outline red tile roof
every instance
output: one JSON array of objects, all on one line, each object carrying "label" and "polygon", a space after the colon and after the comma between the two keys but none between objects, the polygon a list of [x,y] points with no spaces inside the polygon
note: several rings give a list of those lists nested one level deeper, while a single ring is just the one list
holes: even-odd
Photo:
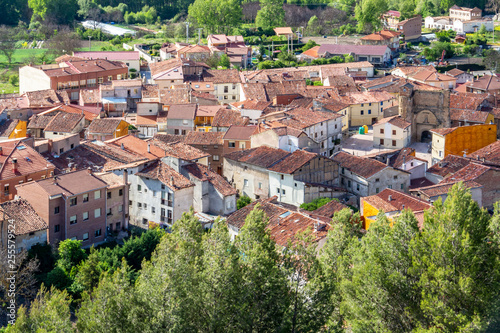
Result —
[{"label": "red tile roof", "polygon": [[[102,119],[96,119],[91,123],[87,129],[88,134],[114,134],[118,127],[122,121],[120,118],[104,118]],[[121,133],[117,133],[118,135]]]},{"label": "red tile roof", "polygon": [[343,152],[338,152],[340,153],[335,154],[333,159],[340,163],[340,167],[346,168],[353,173],[358,175],[366,179],[385,169],[387,165],[378,161],[369,158],[365,158],[356,156]]},{"label": "red tile roof", "polygon": [[[271,235],[276,244],[283,247],[287,246],[290,240],[293,244],[295,241],[295,236],[309,228],[312,232],[313,241],[318,242],[326,237],[331,227],[327,224],[297,212],[294,212],[284,218],[280,218],[279,221],[273,221],[273,223],[268,225]],[[321,227],[317,230],[315,228],[318,223]]]},{"label": "red tile roof", "polygon": [[30,119],[30,120],[27,126],[28,129],[45,129],[45,128],[52,119],[53,115],[33,115]]},{"label": "red tile roof", "polygon": [[292,110],[284,112],[286,117],[276,120],[278,122],[284,125],[296,128],[301,130],[310,127],[319,123],[327,121],[336,119],[342,117],[342,115],[337,113],[328,112],[322,111],[315,111],[303,108],[297,108]]},{"label": "red tile roof", "polygon": [[195,184],[185,177],[166,164],[158,160],[153,162],[153,163],[136,174],[137,176],[149,178],[156,180],[158,180],[167,186],[172,190],[175,191],[190,187],[195,186]]},{"label": "red tile roof", "polygon": [[152,144],[160,148],[164,152],[165,156],[171,156],[187,161],[195,161],[211,155],[201,150],[182,142],[178,142],[166,143],[155,138],[151,140]]},{"label": "red tile roof", "polygon": [[135,60],[139,60],[140,56],[138,51],[81,51],[79,52],[74,52],[73,56],[77,57],[91,59],[107,59],[117,61]]},{"label": "red tile roof", "polygon": [[175,104],[170,106],[167,116],[167,119],[181,119],[194,120],[195,118],[197,108],[197,104]]},{"label": "red tile roof", "polygon": [[396,115],[398,116],[386,117],[388,118],[383,118],[372,125],[375,126],[383,124],[388,123],[389,123],[399,128],[404,129],[405,129],[412,125],[401,117],[402,116]]},{"label": "red tile roof", "polygon": [[237,151],[224,155],[224,158],[236,161],[254,165],[267,169],[280,161],[289,155],[290,153],[283,150],[266,146],[262,146],[258,147],[241,151]]},{"label": "red tile roof", "polygon": [[[2,153],[0,156],[0,179],[3,180],[9,179],[23,175],[27,175],[44,171],[46,171],[46,176],[50,175],[49,170],[56,168],[53,164],[45,160],[44,157],[35,150],[25,143],[21,141],[9,140],[10,141],[1,142],[0,146],[2,149]],[[13,159],[17,159],[17,171],[14,173],[13,164]]]},{"label": "red tile roof", "polygon": [[250,204],[236,211],[230,215],[226,218],[226,223],[238,229],[238,230],[242,228],[245,223],[245,220],[248,214],[250,214],[252,210],[258,206],[260,210],[264,211],[264,212],[269,220],[269,224],[277,220],[279,215],[289,212],[288,210],[276,204],[271,203],[274,197],[267,199],[262,199],[251,202]]},{"label": "red tile roof", "polygon": [[48,124],[45,129],[45,131],[55,132],[72,133],[76,126],[81,122],[85,115],[81,114],[72,113],[60,112],[53,117],[53,118]]},{"label": "red tile roof", "polygon": [[467,165],[453,174],[446,177],[442,182],[445,183],[450,182],[467,181],[474,180],[492,168],[490,167],[472,162]]},{"label": "red tile roof", "polygon": [[29,202],[24,199],[19,199],[15,200],[9,201],[0,204],[0,210],[3,214],[2,217],[7,220],[8,219],[13,219],[15,222],[15,226],[14,233],[16,236],[25,235],[30,233],[48,229],[48,224],[36,213],[35,209],[31,206]]},{"label": "red tile roof", "polygon": [[476,151],[467,156],[477,161],[485,162],[490,164],[499,165],[500,165],[500,141],[497,141]]},{"label": "red tile roof", "polygon": [[222,108],[216,114],[212,122],[212,127],[230,127],[231,125],[242,126],[246,125],[249,121],[247,117],[242,117],[240,112],[238,111]]},{"label": "red tile roof", "polygon": [[245,126],[241,126],[233,125],[229,127],[223,138],[225,140],[231,140],[250,141],[251,134],[252,135],[256,133],[257,126],[253,125]]},{"label": "red tile roof", "polygon": [[223,145],[223,140],[224,132],[203,132],[189,131],[185,137],[184,143],[191,145]]},{"label": "red tile roof", "polygon": [[[451,189],[458,181],[456,182],[451,182],[441,183],[433,185],[412,189],[409,191],[412,193],[420,193],[430,198],[438,196],[446,195]],[[465,187],[470,189],[475,188],[479,188],[483,186],[473,181],[466,181],[462,183]]]},{"label": "red tile roof", "polygon": [[20,121],[19,119],[4,119],[0,121],[0,137],[4,137],[8,138],[15,130]]},{"label": "red tile roof", "polygon": [[377,194],[372,196],[364,197],[363,200],[367,202],[374,207],[380,211],[389,212],[399,212],[405,209],[409,209],[412,211],[422,211],[430,208],[433,206],[431,204],[425,201],[400,191],[395,190],[386,188],[381,192]]},{"label": "red tile roof", "polygon": [[238,70],[234,69],[230,69],[216,70],[208,69],[203,72],[203,80],[206,81],[213,82],[214,84],[235,83],[239,83],[241,82]]},{"label": "red tile roof", "polygon": [[444,159],[439,162],[428,168],[427,172],[438,176],[445,177],[456,172],[466,166],[470,163],[470,159],[454,155],[447,155]]},{"label": "red tile roof", "polygon": [[227,196],[236,195],[236,189],[231,186],[228,181],[208,167],[197,163],[193,163],[183,167],[186,170],[194,177],[202,181],[207,181],[214,186],[214,187],[219,193],[225,197]]},{"label": "red tile roof", "polygon": [[312,214],[317,215],[323,216],[328,218],[331,219],[335,213],[349,207],[334,199],[326,204],[311,212]]},{"label": "red tile roof", "polygon": [[270,167],[269,166],[269,170],[280,173],[291,174],[298,170],[300,168],[307,163],[316,158],[325,158],[315,153],[308,152],[301,150],[296,150],[275,164]]}]

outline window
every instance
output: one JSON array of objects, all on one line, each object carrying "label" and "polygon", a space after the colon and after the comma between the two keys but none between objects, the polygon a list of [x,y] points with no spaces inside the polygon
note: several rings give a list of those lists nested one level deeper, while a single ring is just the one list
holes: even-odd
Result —
[{"label": "window", "polygon": [[396,130],[392,130],[392,135],[396,135]]},{"label": "window", "polygon": [[95,232],[95,237],[98,237],[102,235],[101,229],[97,229]]},{"label": "window", "polygon": [[88,87],[92,87],[96,86],[96,79],[88,79],[87,81],[87,85]]},{"label": "window", "polygon": [[103,83],[103,77],[98,77],[98,83],[101,84]]},{"label": "window", "polygon": [[219,161],[219,155],[213,155],[212,159],[214,160],[212,161]]},{"label": "window", "polygon": [[382,127],[380,130],[380,134],[384,134],[384,130]]},{"label": "window", "polygon": [[113,215],[112,214],[112,208],[108,208],[107,211],[107,216]]},{"label": "window", "polygon": [[245,142],[240,142],[239,145],[240,150],[241,149],[245,149],[246,145]]},{"label": "window", "polygon": [[359,191],[360,191],[360,186],[358,183],[356,186],[356,190]]},{"label": "window", "polygon": [[384,139],[380,139],[380,145],[384,145]]},{"label": "window", "polygon": [[341,170],[342,174],[345,174],[345,168],[342,168]]},{"label": "window", "polygon": [[321,136],[323,136],[323,131],[321,131]]},{"label": "window", "polygon": [[138,201],[137,206],[140,210],[142,208],[142,204],[143,203],[139,202]]},{"label": "window", "polygon": [[285,189],[282,189],[282,194],[285,195],[286,194]]},{"label": "window", "polygon": [[244,186],[248,186],[248,179],[244,179]]},{"label": "window", "polygon": [[396,175],[392,178],[395,180],[399,179],[398,178],[398,176]]},{"label": "window", "polygon": [[348,180],[348,187],[351,187],[351,182],[352,181]]},{"label": "window", "polygon": [[166,190],[164,189],[166,188],[164,184],[162,184],[161,187],[162,190]]},{"label": "window", "polygon": [[277,188],[276,191],[279,195],[280,192],[280,188]]},{"label": "window", "polygon": [[70,95],[70,99],[73,100],[78,100],[79,98],[79,92],[77,91],[73,92],[71,92]]},{"label": "window", "polygon": [[263,183],[259,182],[258,187],[260,189],[262,189],[262,184]]},{"label": "window", "polygon": [[360,112],[360,115],[364,115],[364,111],[362,109]]},{"label": "window", "polygon": [[401,184],[401,188],[400,186],[401,190],[404,190],[404,184]]},{"label": "window", "polygon": [[141,192],[142,190],[142,186],[138,184],[137,187],[137,191]]},{"label": "window", "polygon": [[118,208],[118,212],[122,212],[123,210],[123,205],[119,205]]},{"label": "window", "polygon": [[10,186],[9,185],[5,185],[4,188],[4,195],[9,195],[10,190]]},{"label": "window", "polygon": [[375,182],[379,182],[380,180],[381,179],[377,178],[376,177]]},{"label": "window", "polygon": [[155,214],[155,207],[152,206],[151,209],[151,213],[154,214]]},{"label": "window", "polygon": [[380,190],[378,189],[380,188],[376,188],[376,193],[379,193]]},{"label": "window", "polygon": [[345,181],[344,182],[344,178],[341,178],[341,184],[344,185]]},{"label": "window", "polygon": [[396,146],[396,140],[392,140],[392,146]]},{"label": "window", "polygon": [[373,103],[369,103],[369,106],[373,105],[371,104]]},{"label": "window", "polygon": [[112,81],[113,77],[112,79],[112,76],[108,76],[108,81]]},{"label": "window", "polygon": [[95,191],[94,194],[94,199],[100,199],[101,197],[101,193],[98,189],[98,191]]},{"label": "window", "polygon": [[214,145],[213,147],[214,149],[218,149],[218,145]]},{"label": "window", "polygon": [[76,224],[77,222],[77,216],[75,215],[71,216],[70,217],[70,222],[71,226],[72,224]]},{"label": "window", "polygon": [[179,130],[177,129],[175,129],[174,132],[175,135],[179,135]]},{"label": "window", "polygon": [[86,80],[80,80],[80,87],[83,88],[86,86]]},{"label": "window", "polygon": [[235,142],[233,141],[229,141],[228,143],[228,147],[231,148],[235,148]]},{"label": "window", "polygon": [[54,208],[54,214],[59,214],[60,212],[60,208],[61,207],[57,206],[55,207]]},{"label": "window", "polygon": [[371,114],[372,113],[370,108],[368,111],[368,114]]},{"label": "window", "polygon": [[75,197],[71,198],[70,199],[70,206],[74,206],[77,205],[77,198]]},{"label": "window", "polygon": [[73,149],[74,148],[74,144],[71,144],[70,147],[70,149]]},{"label": "window", "polygon": [[284,179],[284,175],[281,175],[281,179],[283,180]]},{"label": "window", "polygon": [[123,196],[123,189],[119,189],[119,196]]},{"label": "window", "polygon": [[60,231],[60,225],[58,224],[54,226],[54,232],[56,233]]},{"label": "window", "polygon": [[107,199],[111,199],[112,195],[112,193],[111,192],[107,192]]},{"label": "window", "polygon": [[442,157],[442,151],[439,151],[439,157]]},{"label": "window", "polygon": [[144,210],[145,209],[147,209],[147,203],[143,203]]},{"label": "window", "polygon": [[83,212],[82,217],[83,217],[83,221],[85,221],[89,219],[89,212]]},{"label": "window", "polygon": [[224,86],[224,93],[228,93],[228,86]]},{"label": "window", "polygon": [[143,218],[142,221],[143,224],[147,224],[148,222],[149,221],[145,218]]},{"label": "window", "polygon": [[84,233],[82,237],[83,241],[85,241],[89,239],[89,233]]},{"label": "window", "polygon": [[98,208],[94,210],[94,216],[95,218],[99,218],[101,215],[101,210],[102,209]]},{"label": "window", "polygon": [[133,201],[131,200],[129,200],[129,206],[132,206],[133,205]]}]

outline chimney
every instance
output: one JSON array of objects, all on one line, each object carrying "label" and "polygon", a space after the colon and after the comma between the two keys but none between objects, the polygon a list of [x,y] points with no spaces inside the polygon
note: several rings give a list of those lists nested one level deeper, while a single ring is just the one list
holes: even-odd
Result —
[{"label": "chimney", "polygon": [[57,183],[58,178],[59,177],[55,176],[53,178],[53,183],[54,185],[58,185],[58,181]]},{"label": "chimney", "polygon": [[128,183],[128,173],[127,169],[124,169],[123,172],[123,181],[126,186]]},{"label": "chimney", "polygon": [[170,180],[171,185],[173,185],[174,181],[174,177],[172,176],[171,175]]},{"label": "chimney", "polygon": [[392,201],[392,195],[390,195],[389,194],[388,199],[389,202]]},{"label": "chimney", "polygon": [[89,174],[92,174],[92,169],[93,168],[89,167],[88,166],[87,171]]},{"label": "chimney", "polygon": [[403,165],[402,170],[406,171],[404,170],[406,170],[406,164],[405,166],[406,162],[406,156],[403,156]]},{"label": "chimney", "polygon": [[150,153],[150,144],[148,141],[147,148],[147,152]]},{"label": "chimney", "polygon": [[17,158],[13,158],[12,160],[13,170],[15,174],[18,170],[18,165]]},{"label": "chimney", "polygon": [[121,144],[121,149],[124,150],[125,150],[124,144],[122,142]]}]

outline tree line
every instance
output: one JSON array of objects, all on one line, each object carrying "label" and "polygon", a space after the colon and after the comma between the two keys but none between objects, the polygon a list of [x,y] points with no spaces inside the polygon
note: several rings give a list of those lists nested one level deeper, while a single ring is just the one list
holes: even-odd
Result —
[{"label": "tree line", "polygon": [[[475,203],[468,190],[461,184],[453,187],[444,203],[438,201],[424,215],[423,227],[411,211],[406,210],[392,222],[382,212],[367,232],[360,231],[360,216],[346,209],[335,214],[324,246],[318,250],[314,232],[310,230],[297,235],[283,248],[277,246],[269,234],[266,215],[258,206],[248,215],[239,235],[232,242],[225,222],[217,220],[209,233],[203,230],[192,211],[183,215],[174,225],[172,233],[163,235],[150,259],[143,260],[140,270],[135,270],[124,256],[115,270],[98,270],[102,263],[94,258],[81,259],[77,267],[85,266],[86,275],[96,277],[91,287],[84,290],[76,304],[68,288],[42,287],[29,307],[20,306],[16,325],[4,328],[3,332],[186,332],[342,332],[447,332],[498,331],[500,235],[500,204],[496,204],[493,217]],[[72,322],[71,312],[76,315],[76,325]]]}]

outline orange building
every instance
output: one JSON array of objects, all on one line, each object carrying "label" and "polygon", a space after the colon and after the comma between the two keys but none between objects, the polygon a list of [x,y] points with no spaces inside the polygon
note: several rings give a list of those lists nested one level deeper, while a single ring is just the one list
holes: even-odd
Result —
[{"label": "orange building", "polygon": [[461,156],[465,154],[470,154],[490,144],[494,143],[497,139],[497,126],[494,124],[478,124],[478,125],[455,127],[456,128],[443,128],[430,130],[433,134],[432,143],[432,164],[434,164],[451,154]]}]

